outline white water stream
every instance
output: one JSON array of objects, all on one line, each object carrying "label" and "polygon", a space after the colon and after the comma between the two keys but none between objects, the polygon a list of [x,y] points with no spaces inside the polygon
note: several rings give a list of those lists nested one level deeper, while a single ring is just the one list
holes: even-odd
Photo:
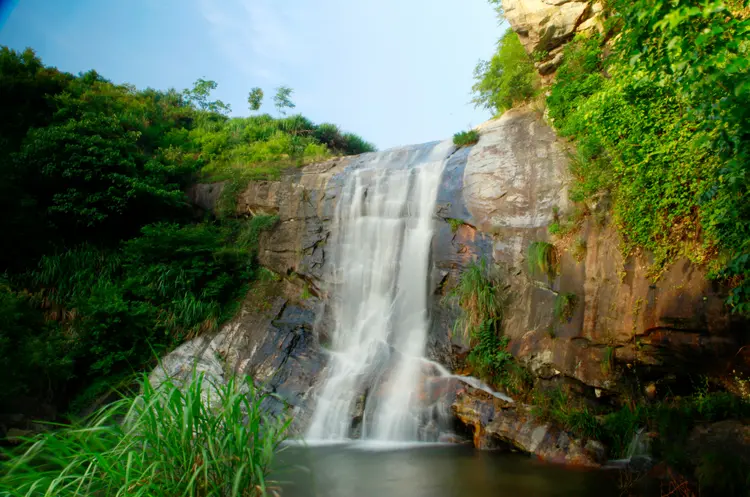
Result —
[{"label": "white water stream", "polygon": [[352,417],[362,416],[360,438],[378,441],[419,441],[420,412],[418,398],[423,379],[425,343],[429,323],[427,305],[434,209],[444,164],[451,147],[442,143],[421,158],[397,152],[377,154],[372,162],[349,173],[345,181],[334,224],[335,235],[334,288],[331,302],[335,328],[332,335],[330,362],[306,438],[310,440],[344,440],[352,436]]}]

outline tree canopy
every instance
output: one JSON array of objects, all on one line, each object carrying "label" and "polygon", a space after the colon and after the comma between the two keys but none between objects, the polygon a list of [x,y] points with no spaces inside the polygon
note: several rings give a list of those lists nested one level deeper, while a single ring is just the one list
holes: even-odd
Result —
[{"label": "tree canopy", "polygon": [[[211,97],[218,83],[201,78],[188,91],[137,89],[131,85],[115,85],[93,70],[76,76],[45,66],[31,49],[20,52],[1,47],[0,56],[0,229],[5,236],[0,237],[0,366],[11,372],[0,395],[0,414],[27,398],[64,408],[74,398],[90,399],[101,385],[132,372],[187,337],[215,328],[232,314],[247,284],[259,270],[255,258],[258,231],[274,226],[275,218],[260,216],[249,220],[209,218],[197,223],[184,191],[192,182],[241,177],[243,181],[277,178],[282,170],[336,155],[361,153],[375,149],[369,143],[330,124],[317,125],[300,115],[278,118],[265,114],[248,117],[230,117],[230,106]],[[264,91],[254,87],[247,98],[252,111],[260,109]],[[282,108],[292,109],[291,90],[283,93]]]}]

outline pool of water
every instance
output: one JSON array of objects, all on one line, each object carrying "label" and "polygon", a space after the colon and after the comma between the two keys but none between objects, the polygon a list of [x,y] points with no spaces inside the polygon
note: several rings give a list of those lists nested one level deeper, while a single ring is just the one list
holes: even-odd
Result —
[{"label": "pool of water", "polygon": [[282,497],[482,497],[487,496],[532,497],[567,496],[586,497],[618,496],[619,492],[613,474],[604,471],[572,470],[540,462],[518,454],[478,451],[469,446],[447,445],[413,445],[395,446],[359,443],[311,447],[289,446],[277,457],[278,469],[273,477],[281,483]]}]

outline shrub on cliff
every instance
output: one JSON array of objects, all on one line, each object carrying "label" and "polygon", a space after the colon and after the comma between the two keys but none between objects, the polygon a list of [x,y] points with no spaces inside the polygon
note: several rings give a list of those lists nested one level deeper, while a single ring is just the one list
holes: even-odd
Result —
[{"label": "shrub on cliff", "polygon": [[489,61],[480,61],[477,65],[474,72],[475,83],[472,88],[474,95],[472,102],[478,107],[483,107],[499,114],[511,108],[532,98],[537,92],[539,85],[539,78],[535,69],[533,62],[526,52],[514,30],[508,30],[498,42],[498,50]]},{"label": "shrub on cliff", "polygon": [[471,130],[467,131],[464,131],[454,134],[453,139],[453,143],[458,147],[462,147],[474,145],[478,142],[480,137],[479,133],[475,130]]},{"label": "shrub on cliff", "polygon": [[482,260],[469,265],[463,272],[456,287],[447,295],[447,299],[455,301],[461,309],[461,313],[454,326],[454,332],[461,332],[463,340],[472,347],[466,361],[478,377],[496,385],[501,385],[512,394],[525,393],[529,387],[530,379],[526,370],[516,363],[512,355],[507,349],[509,338],[501,335],[502,320],[507,296],[506,289],[497,274],[494,267],[488,267],[486,261]]},{"label": "shrub on cliff", "polygon": [[565,48],[564,62],[559,69],[548,100],[549,114],[560,133],[574,139],[578,153],[572,167],[576,183],[571,188],[571,199],[582,202],[605,190],[613,196],[614,221],[622,235],[625,254],[644,247],[655,254],[654,277],[675,258],[685,256],[710,268],[712,275],[728,279],[734,286],[728,302],[737,313],[750,313],[750,120],[750,17],[736,3],[717,0],[698,5],[688,0],[653,2],[642,0],[636,2],[616,1],[609,4],[611,19],[618,20],[619,35],[609,46],[611,54],[605,57],[602,37],[579,37]]}]

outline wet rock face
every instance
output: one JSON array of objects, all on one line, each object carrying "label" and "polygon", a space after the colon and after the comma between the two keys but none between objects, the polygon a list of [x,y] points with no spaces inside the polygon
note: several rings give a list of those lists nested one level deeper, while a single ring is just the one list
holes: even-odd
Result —
[{"label": "wet rock face", "polygon": [[154,384],[158,384],[167,376],[181,383],[190,379],[193,369],[204,374],[208,381],[205,388],[210,396],[213,384],[221,384],[234,375],[247,375],[253,378],[256,386],[273,395],[267,398],[265,407],[272,413],[288,412],[294,415],[292,434],[300,434],[305,427],[313,407],[310,401],[310,393],[325,362],[312,331],[315,313],[312,307],[315,299],[301,305],[283,294],[282,282],[265,283],[261,293],[252,294],[258,290],[256,285],[242,305],[239,315],[214,336],[202,336],[185,343],[162,359],[161,365],[152,372],[149,380]]},{"label": "wet rock face", "polygon": [[[700,373],[700,368],[711,368],[736,352],[750,327],[728,313],[724,305],[726,290],[706,279],[704,270],[683,259],[669,267],[656,282],[650,277],[648,253],[624,259],[620,251],[620,239],[604,215],[589,215],[576,235],[585,247],[585,253],[575,259],[569,252],[573,240],[555,240],[560,261],[558,274],[552,278],[529,274],[526,258],[528,248],[534,241],[551,241],[547,229],[558,211],[562,217],[571,209],[567,198],[568,160],[559,140],[537,114],[527,109],[515,109],[480,127],[480,140],[476,145],[454,151],[445,166],[437,199],[429,285],[431,327],[427,342],[426,356],[453,371],[459,367],[469,347],[451,332],[459,310],[445,298],[469,263],[484,258],[497,264],[512,295],[503,321],[504,333],[511,338],[510,351],[540,379],[573,381],[592,395],[615,395],[624,390],[634,371],[658,390],[663,376]],[[278,273],[301,275],[321,305],[297,312],[287,295],[270,317],[243,306],[242,315],[225,328],[214,348],[222,350],[232,368],[238,367],[264,382],[304,413],[310,390],[325,362],[313,337],[325,343],[334,327],[326,303],[332,283],[328,265],[333,256],[332,227],[345,173],[373,159],[368,155],[341,158],[293,170],[276,182],[252,182],[239,198],[237,215],[278,214],[278,227],[261,237],[260,263]],[[190,194],[209,209],[220,185],[197,185]],[[576,302],[564,317],[555,314],[555,301],[563,294],[574,295]],[[494,424],[497,434],[526,422],[520,412],[511,425]],[[418,154],[430,149],[429,145],[400,149],[393,153]],[[254,315],[262,321],[250,324]]]},{"label": "wet rock face", "polygon": [[[462,181],[445,182],[443,187],[460,188],[460,198],[450,215],[466,223],[455,232],[451,241],[439,240],[442,248],[434,250],[437,265],[449,273],[443,286],[448,289],[468,262],[484,257],[498,264],[512,295],[504,319],[504,333],[511,338],[511,350],[539,378],[565,377],[606,393],[619,391],[631,370],[651,380],[661,378],[667,372],[678,375],[713,366],[738,351],[748,324],[730,315],[724,305],[727,290],[706,279],[705,270],[683,259],[669,267],[656,282],[651,278],[648,254],[623,259],[616,230],[601,216],[588,216],[576,236],[579,240],[551,240],[547,229],[557,214],[564,217],[572,208],[567,198],[568,159],[556,135],[535,113],[525,109],[514,109],[480,127],[481,139],[466,155]],[[529,246],[536,241],[554,241],[560,262],[557,276],[530,275],[526,259]],[[566,316],[555,315],[556,301],[563,295],[574,296],[575,301]],[[585,247],[584,257],[573,258],[570,248],[575,241]]]},{"label": "wet rock face", "polygon": [[510,403],[459,381],[454,396],[452,410],[457,419],[473,434],[474,445],[481,449],[510,447],[535,456],[545,461],[573,466],[590,467],[598,467],[606,461],[606,451],[603,445],[597,441],[577,438],[551,423],[544,423],[537,420],[530,414],[528,407],[515,403]]}]

